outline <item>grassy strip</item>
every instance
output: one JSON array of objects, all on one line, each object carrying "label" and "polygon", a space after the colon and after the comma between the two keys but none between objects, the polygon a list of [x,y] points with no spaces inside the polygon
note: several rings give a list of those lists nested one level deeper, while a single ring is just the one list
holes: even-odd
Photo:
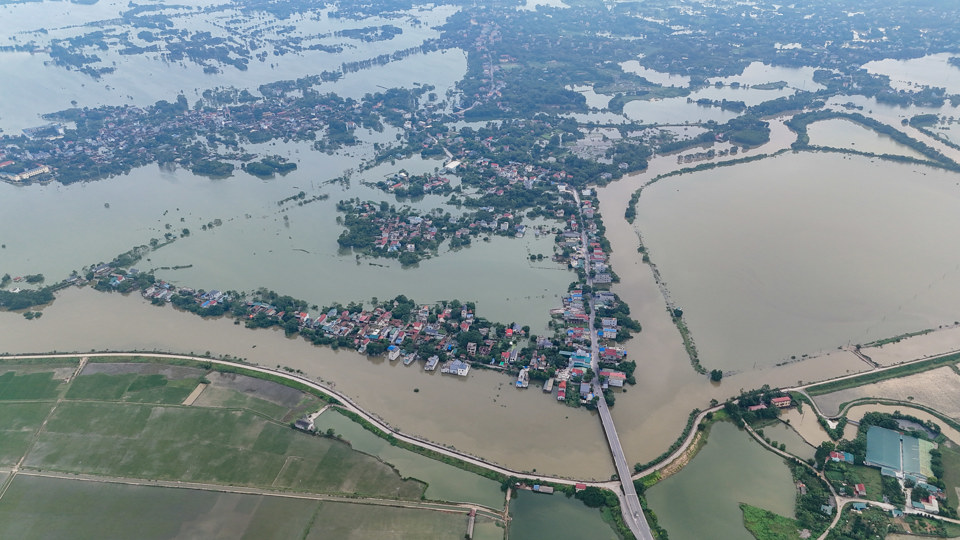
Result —
[{"label": "grassy strip", "polygon": [[901,366],[881,371],[875,371],[847,379],[818,384],[807,388],[806,392],[811,395],[816,396],[873,383],[889,379],[903,377],[946,365],[957,363],[960,359],[960,353],[954,353],[945,356]]},{"label": "grassy strip", "polygon": [[697,348],[690,331],[682,317],[671,314],[671,317],[677,328],[681,336],[686,351],[690,359],[692,366],[697,373],[706,374],[707,370],[701,365]]},{"label": "grassy strip", "polygon": [[926,127],[916,126],[919,131],[931,137],[945,145],[957,150],[960,150],[960,146],[942,135],[933,131]]},{"label": "grassy strip", "polygon": [[693,409],[689,415],[687,423],[678,439],[664,452],[656,458],[643,464],[637,463],[634,467],[634,472],[637,473],[661,463],[664,461],[681,446],[693,428],[697,416],[701,412],[700,409]]},{"label": "grassy strip", "polygon": [[743,514],[744,527],[758,540],[800,540],[798,521],[774,513],[764,509],[742,503],[739,505]]},{"label": "grassy strip", "polygon": [[5,366],[30,365],[36,365],[51,364],[62,367],[73,366],[78,365],[80,360],[80,354],[75,358],[25,358],[27,359],[19,358],[15,359],[7,358],[0,358],[0,369]]},{"label": "grassy strip", "polygon": [[927,329],[919,331],[901,334],[896,336],[891,337],[870,342],[862,345],[861,348],[881,347],[888,344],[895,343],[908,338],[927,334],[933,332],[933,329]]}]

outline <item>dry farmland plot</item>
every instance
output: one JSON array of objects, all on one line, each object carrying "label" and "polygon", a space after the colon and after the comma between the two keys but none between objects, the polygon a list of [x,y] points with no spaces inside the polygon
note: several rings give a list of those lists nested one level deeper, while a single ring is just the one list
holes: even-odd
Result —
[{"label": "dry farmland plot", "polygon": [[197,385],[201,374],[191,378],[169,379],[161,373],[147,374],[130,373],[110,374],[100,372],[88,374],[85,368],[83,373],[73,381],[66,395],[67,399],[111,401],[125,401],[141,403],[157,403],[174,404],[181,403]]},{"label": "dry farmland plot", "polygon": [[[239,408],[252,410],[279,421],[290,411],[290,407],[283,406],[236,390],[212,385],[208,385],[193,404],[193,406],[200,407]],[[311,397],[313,402],[318,403],[319,401]],[[300,395],[306,397],[305,393]]]},{"label": "dry farmland plot", "polygon": [[955,419],[960,419],[960,377],[949,366],[899,378],[890,379],[858,387],[816,396],[814,398],[823,414],[831,416],[838,414],[840,405],[860,398],[883,398],[907,401],[927,406]]},{"label": "dry farmland plot", "polygon": [[52,402],[33,402],[29,403],[0,403],[0,466],[10,466],[16,463],[25,453],[34,434],[50,411],[55,403]]},{"label": "dry farmland plot", "polygon": [[45,399],[54,399],[58,397],[62,381],[54,378],[54,372],[50,370],[40,372],[21,374],[11,370],[4,372],[2,371],[7,368],[3,367],[0,370],[0,400],[22,400]]},{"label": "dry farmland plot", "polygon": [[303,537],[318,503],[313,501],[168,488],[124,485],[24,476],[16,478],[0,503],[0,538],[16,538],[22,540],[64,538],[75,540],[118,540],[122,539],[155,540],[174,538],[228,538],[258,540],[279,540]]},{"label": "dry farmland plot", "polygon": [[325,493],[348,493],[417,499],[423,492],[423,483],[401,479],[393,468],[338,441],[303,434],[246,411],[119,403],[63,402],[53,414],[25,464],[33,468],[114,476],[284,488]]},{"label": "dry farmland plot", "polygon": [[412,538],[451,539],[463,538],[466,532],[467,517],[465,512],[453,514],[442,512],[341,503],[323,502],[306,540],[325,540],[334,538],[340,540],[378,540],[386,538]]}]

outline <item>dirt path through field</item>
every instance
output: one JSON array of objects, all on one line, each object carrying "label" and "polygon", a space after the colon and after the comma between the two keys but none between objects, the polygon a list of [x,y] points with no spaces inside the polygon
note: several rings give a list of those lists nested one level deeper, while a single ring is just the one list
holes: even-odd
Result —
[{"label": "dirt path through field", "polygon": [[195,401],[199,398],[203,391],[208,387],[208,383],[200,382],[197,386],[185,399],[182,403],[182,405],[187,406],[193,405]]}]

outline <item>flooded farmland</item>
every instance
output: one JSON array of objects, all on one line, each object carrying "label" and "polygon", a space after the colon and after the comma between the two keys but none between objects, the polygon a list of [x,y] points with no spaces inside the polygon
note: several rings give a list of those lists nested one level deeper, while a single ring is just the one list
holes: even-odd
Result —
[{"label": "flooded farmland", "polygon": [[647,188],[640,199],[637,222],[652,259],[658,266],[675,303],[682,308],[706,367],[745,370],[781,363],[803,355],[937,325],[956,319],[960,290],[960,253],[943,247],[952,244],[952,231],[960,222],[960,175],[935,169],[832,154],[786,155],[742,165],[665,179]]},{"label": "flooded farmland", "polygon": [[[722,538],[726,540],[752,540],[753,536],[744,528],[739,503],[748,503],[787,517],[793,517],[795,492],[790,471],[779,456],[767,451],[731,423],[723,422],[713,425],[706,445],[684,469],[651,488],[646,493],[647,501],[658,517],[661,526],[668,530],[672,540],[700,540],[706,538]],[[696,519],[691,519],[692,508],[696,510]]]},{"label": "flooded farmland", "polygon": [[509,529],[509,538],[516,540],[533,540],[545,538],[569,540],[580,538],[588,538],[600,540],[613,540],[618,537],[611,528],[604,522],[598,509],[588,508],[578,500],[566,497],[562,494],[544,495],[520,489],[518,493],[510,502],[510,511],[513,517]]}]

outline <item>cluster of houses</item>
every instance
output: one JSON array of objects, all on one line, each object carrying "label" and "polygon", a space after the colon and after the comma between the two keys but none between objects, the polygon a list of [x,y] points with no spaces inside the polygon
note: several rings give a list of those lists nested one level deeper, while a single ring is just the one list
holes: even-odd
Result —
[{"label": "cluster of houses", "polygon": [[[183,104],[145,107],[125,106],[103,106],[91,111],[80,111],[77,118],[81,123],[87,115],[98,120],[96,131],[86,131],[80,134],[56,124],[24,130],[23,139],[5,136],[1,139],[11,160],[36,164],[30,168],[31,176],[24,172],[18,173],[22,180],[40,174],[41,162],[47,163],[46,173],[57,175],[60,168],[90,162],[105,165],[121,162],[132,166],[154,161],[173,153],[176,162],[189,161],[190,152],[177,152],[172,143],[162,144],[157,141],[178,141],[183,133],[191,133],[202,139],[206,134],[219,135],[226,130],[246,134],[252,141],[268,140],[275,137],[308,138],[310,133],[324,132],[333,121],[343,121],[348,129],[357,127],[353,120],[376,110],[378,104],[362,101],[327,99],[307,104],[282,95],[272,95],[266,99],[253,100],[238,104],[194,109]],[[205,149],[202,159],[221,159],[214,148]],[[184,144],[197,139],[193,137],[183,137]]]},{"label": "cluster of houses", "polygon": [[[467,342],[462,351],[457,337],[459,333],[474,330],[475,317],[473,311],[464,307],[458,313],[459,317],[455,317],[452,309],[435,310],[432,306],[424,305],[416,311],[408,322],[395,318],[390,310],[382,306],[370,310],[354,311],[332,309],[313,317],[306,311],[286,311],[265,301],[249,301],[244,303],[245,311],[243,317],[250,320],[259,315],[272,319],[281,324],[294,320],[299,331],[310,330],[331,338],[347,338],[360,353],[374,352],[373,344],[378,344],[391,361],[403,358],[404,364],[408,365],[419,359],[423,344],[427,344],[437,353],[426,360],[425,371],[432,371],[439,366],[441,373],[467,377],[471,368],[471,361],[486,361],[483,357],[490,357],[493,367],[506,367],[509,362],[519,362],[519,350],[515,348],[505,352],[506,356],[490,356],[493,348],[525,334],[520,327],[507,327],[500,337],[493,326],[475,329],[481,340]],[[232,299],[221,291],[197,291],[187,288],[177,288],[163,281],[158,281],[141,291],[142,297],[163,302],[170,301],[175,295],[191,297],[202,308],[209,308]],[[105,264],[102,270],[105,276],[112,270]]]},{"label": "cluster of houses", "polygon": [[[52,173],[49,166],[40,164],[38,166],[24,170],[18,173],[4,172],[0,170],[0,179],[14,183],[18,183],[40,175]],[[15,163],[10,160],[0,163],[0,169]]]},{"label": "cluster of houses", "polygon": [[[872,425],[867,429],[866,446],[866,454],[863,460],[865,466],[879,468],[882,476],[896,478],[902,487],[907,489],[907,511],[935,514],[940,513],[940,505],[946,498],[943,490],[927,481],[932,474],[931,457],[930,451],[936,447],[935,443],[914,437],[898,431]],[[842,451],[831,451],[826,459],[827,466],[833,463],[855,465],[857,461],[853,453]],[[838,494],[843,495],[852,487],[852,497],[868,497],[868,489],[862,482],[851,485],[837,485]],[[854,502],[852,508],[854,512],[861,512],[867,509],[869,502]],[[836,509],[831,505],[822,505],[821,511],[830,515]],[[891,510],[893,517],[903,517],[905,511],[898,509]]]},{"label": "cluster of houses", "polygon": [[379,229],[379,236],[374,243],[375,248],[391,252],[403,250],[412,252],[416,250],[416,242],[423,240],[430,242],[436,241],[439,230],[430,216],[411,215],[405,216],[391,213],[385,216],[378,215],[379,207],[369,202],[360,204],[356,209],[357,215],[361,218],[371,220]]},{"label": "cluster of houses", "polygon": [[419,186],[425,193],[429,194],[435,191],[443,191],[446,186],[449,186],[449,179],[437,176],[418,176],[410,177],[406,172],[398,172],[387,181],[383,185],[386,191],[392,193],[402,189],[407,190],[415,186]]},{"label": "cluster of houses", "polygon": [[765,409],[770,406],[782,409],[791,407],[792,403],[792,398],[789,396],[782,396],[769,399],[769,403],[763,402],[746,407],[748,411],[754,412]]},{"label": "cluster of houses", "polygon": [[712,159],[716,157],[725,157],[729,155],[737,155],[739,149],[735,146],[731,148],[718,151],[714,149],[711,149],[707,151],[678,155],[677,158],[677,164],[683,164],[690,163]]}]

